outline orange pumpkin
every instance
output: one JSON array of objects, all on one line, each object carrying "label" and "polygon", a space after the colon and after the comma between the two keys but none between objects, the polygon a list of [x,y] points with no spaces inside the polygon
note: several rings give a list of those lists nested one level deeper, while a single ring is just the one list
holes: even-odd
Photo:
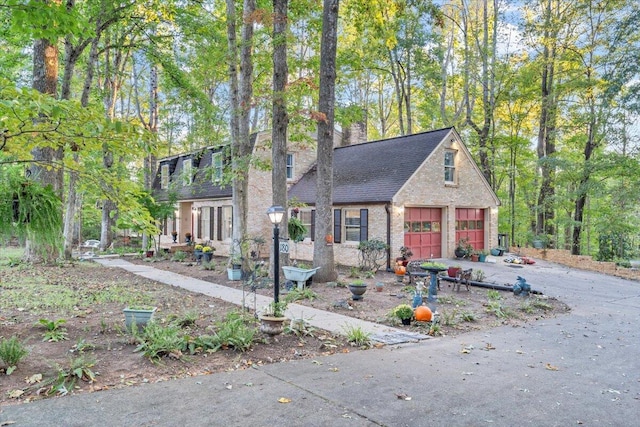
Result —
[{"label": "orange pumpkin", "polygon": [[432,313],[430,309],[426,306],[419,306],[415,309],[414,314],[415,320],[418,321],[428,322],[432,320]]},{"label": "orange pumpkin", "polygon": [[400,276],[404,276],[406,273],[406,267],[405,267],[400,264],[395,266],[395,274]]}]

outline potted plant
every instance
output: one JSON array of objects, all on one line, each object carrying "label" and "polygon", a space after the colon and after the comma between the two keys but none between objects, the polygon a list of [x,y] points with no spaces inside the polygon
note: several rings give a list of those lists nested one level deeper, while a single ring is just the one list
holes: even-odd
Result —
[{"label": "potted plant", "polygon": [[400,319],[403,325],[409,325],[414,314],[413,308],[407,304],[401,304],[397,306],[392,310],[392,315],[397,318]]},{"label": "potted plant", "polygon": [[470,257],[472,262],[478,262],[479,260],[479,252],[477,251],[472,251]]},{"label": "potted plant", "polygon": [[486,258],[489,254],[490,253],[486,250],[485,249],[477,251],[478,255],[478,261],[481,262],[485,262],[486,260]]},{"label": "potted plant", "polygon": [[274,301],[267,306],[259,317],[260,323],[260,328],[261,332],[271,335],[277,335],[282,333],[284,329],[284,323],[287,319],[285,315],[287,303],[283,301],[276,302]]},{"label": "potted plant", "polygon": [[376,282],[375,287],[376,292],[382,292],[384,289],[384,283],[382,282]]},{"label": "potted plant", "polygon": [[412,250],[408,247],[407,246],[403,246],[400,248],[400,252],[401,256],[397,258],[396,257],[396,262],[401,262],[404,267],[406,267],[410,259],[413,255],[413,254]]},{"label": "potted plant", "polygon": [[191,240],[192,236],[190,232],[186,232],[188,233],[185,233],[185,242],[188,246],[189,245],[191,244]]},{"label": "potted plant", "polygon": [[352,282],[348,285],[350,290],[352,294],[352,299],[355,300],[360,300],[364,297],[361,296],[366,292],[367,288],[366,282],[365,284],[363,280],[357,279]]},{"label": "potted plant", "polygon": [[452,278],[458,277],[457,276],[458,272],[462,270],[462,269],[461,265],[457,264],[458,265],[450,266],[447,270],[447,275]]},{"label": "potted plant", "polygon": [[241,280],[242,276],[242,263],[241,259],[238,255],[232,254],[229,259],[227,268],[228,276],[228,280]]},{"label": "potted plant", "polygon": [[176,230],[173,230],[171,233],[173,241],[173,243],[177,243],[177,239],[178,233]]},{"label": "potted plant", "polygon": [[201,259],[203,254],[203,245],[199,244],[196,244],[194,248],[194,255],[197,262],[200,262]]},{"label": "potted plant", "polygon": [[149,306],[129,306],[122,310],[125,316],[125,325],[128,331],[135,325],[136,329],[141,326],[144,327],[152,318],[157,308]]},{"label": "potted plant", "polygon": [[461,238],[458,242],[458,243],[454,251],[456,258],[466,258],[472,255],[473,249],[472,245],[469,244],[468,238]]},{"label": "potted plant", "polygon": [[210,246],[206,245],[202,247],[202,259],[206,262],[211,262],[213,254],[213,251],[216,249]]}]

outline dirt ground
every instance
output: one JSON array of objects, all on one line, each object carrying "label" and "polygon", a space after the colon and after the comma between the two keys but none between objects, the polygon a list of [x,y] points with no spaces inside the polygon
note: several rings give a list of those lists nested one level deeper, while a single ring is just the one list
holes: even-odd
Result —
[{"label": "dirt ground", "polygon": [[[24,266],[0,268],[0,292],[14,292],[3,285],[15,275],[32,277],[50,286],[59,286],[61,295],[68,291],[93,296],[80,306],[66,307],[48,307],[33,301],[33,306],[17,307],[3,307],[0,313],[0,338],[18,337],[30,352],[10,375],[5,375],[8,367],[0,361],[0,405],[19,403],[54,395],[95,391],[238,369],[245,369],[254,365],[304,358],[314,358],[338,352],[358,351],[343,338],[319,329],[305,334],[287,333],[273,337],[258,333],[258,338],[250,350],[243,353],[225,348],[216,352],[167,356],[155,364],[136,350],[136,342],[124,328],[123,302],[102,302],[94,295],[102,295],[115,287],[129,288],[141,294],[159,308],[154,319],[164,324],[173,318],[195,313],[196,323],[188,327],[187,333],[192,336],[210,333],[229,311],[238,310],[235,306],[213,298],[147,280],[121,270],[105,268],[93,263],[85,262],[56,267]],[[439,321],[435,329],[431,323],[414,322],[409,326],[400,326],[399,321],[389,316],[390,309],[401,303],[411,303],[414,288],[405,281],[399,282],[392,273],[378,272],[375,277],[362,278],[369,286],[362,301],[353,301],[346,285],[352,279],[345,268],[335,284],[312,284],[308,289],[315,298],[298,300],[297,303],[431,335],[453,336],[474,330],[488,329],[502,324],[521,325],[529,321],[554,316],[569,309],[561,302],[551,298],[533,296],[528,299],[517,298],[507,292],[499,293],[499,303],[490,302],[487,289],[473,287],[456,292],[449,282],[442,281],[438,297]],[[205,269],[200,265],[155,258],[149,259],[129,258],[134,263],[148,263],[153,267],[236,288],[243,288],[243,281],[228,281],[224,259],[214,259],[215,269]],[[71,363],[80,361],[95,374],[95,382],[78,381],[72,390],[53,390],[51,382],[61,370],[72,373]],[[66,328],[67,339],[57,342],[43,340],[44,329],[39,325],[39,319],[66,320],[60,327]],[[256,292],[267,295],[274,293],[267,280],[259,282]],[[382,291],[376,291],[375,283],[383,283]],[[283,299],[288,295],[283,289]]]}]

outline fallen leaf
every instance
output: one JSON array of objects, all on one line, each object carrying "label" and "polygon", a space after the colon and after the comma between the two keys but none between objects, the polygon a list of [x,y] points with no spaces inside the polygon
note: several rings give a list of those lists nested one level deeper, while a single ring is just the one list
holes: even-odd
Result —
[{"label": "fallen leaf", "polygon": [[403,393],[401,394],[396,394],[397,398],[401,400],[411,401],[409,400],[413,399],[409,396]]},{"label": "fallen leaf", "polygon": [[464,354],[466,354],[470,353],[470,350],[465,348],[460,351],[460,352]]},{"label": "fallen leaf", "polygon": [[0,421],[0,426],[5,426],[15,424],[15,421],[2,421],[1,423]]},{"label": "fallen leaf", "polygon": [[494,350],[495,348],[491,343],[487,343],[485,347],[486,350]]},{"label": "fallen leaf", "polygon": [[339,370],[339,368],[337,368],[333,367],[335,368],[329,368],[328,370],[332,372],[338,372]]},{"label": "fallen leaf", "polygon": [[32,384],[37,383],[42,381],[42,374],[35,374],[31,376],[24,379],[27,384]]},{"label": "fallen leaf", "polygon": [[278,402],[281,403],[290,403],[291,401],[291,399],[283,397],[282,397],[278,399]]},{"label": "fallen leaf", "polygon": [[22,390],[17,389],[9,392],[8,394],[10,398],[18,398],[24,394],[24,391]]},{"label": "fallen leaf", "polygon": [[546,369],[549,370],[554,371],[558,371],[558,367],[554,366],[549,363],[548,362],[545,366]]}]

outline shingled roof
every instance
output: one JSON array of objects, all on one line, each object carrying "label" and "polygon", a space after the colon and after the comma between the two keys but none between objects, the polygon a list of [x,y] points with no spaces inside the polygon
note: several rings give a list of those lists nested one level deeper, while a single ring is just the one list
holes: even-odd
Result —
[{"label": "shingled roof", "polygon": [[[443,129],[343,147],[335,148],[333,160],[333,204],[389,202],[400,189],[422,164],[425,160],[453,129],[452,127]],[[289,189],[289,198],[296,197],[299,201],[309,204],[316,204],[316,175],[317,171],[314,167]]]}]

